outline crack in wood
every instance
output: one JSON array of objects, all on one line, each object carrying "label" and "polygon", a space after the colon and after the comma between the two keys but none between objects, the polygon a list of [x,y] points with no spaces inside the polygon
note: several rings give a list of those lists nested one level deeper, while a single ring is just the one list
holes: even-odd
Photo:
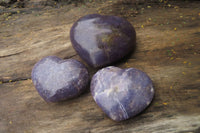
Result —
[{"label": "crack in wood", "polygon": [[30,76],[29,78],[19,78],[11,80],[12,79],[8,80],[0,80],[1,83],[3,84],[7,83],[11,83],[20,81],[31,80]]},{"label": "crack in wood", "polygon": [[75,54],[70,56],[64,57],[64,59],[69,59],[74,57],[78,55],[79,54]]},{"label": "crack in wood", "polygon": [[16,52],[18,53],[11,54],[0,56],[0,58],[10,57],[11,56],[18,55],[24,52],[25,51],[20,51],[22,52]]}]

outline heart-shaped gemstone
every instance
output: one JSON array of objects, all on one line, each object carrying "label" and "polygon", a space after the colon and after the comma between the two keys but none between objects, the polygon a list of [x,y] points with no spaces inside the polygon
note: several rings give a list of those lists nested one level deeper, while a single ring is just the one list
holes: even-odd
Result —
[{"label": "heart-shaped gemstone", "polygon": [[50,102],[56,102],[61,101],[78,96],[79,94],[85,90],[89,82],[89,76],[88,72],[86,68],[83,64],[76,60],[72,59],[63,60],[55,56],[48,56],[39,61],[34,67],[32,71],[32,80],[35,87],[40,95],[45,101]]},{"label": "heart-shaped gemstone", "polygon": [[104,16],[97,14],[91,14],[85,16],[81,18],[73,24],[73,25],[70,32],[70,37],[72,44],[74,48],[82,59],[86,61],[86,63],[94,67],[98,67],[105,66],[109,64],[117,61],[124,57],[132,51],[133,51],[136,45],[136,35],[135,30],[131,24],[126,20],[122,18],[115,16]]},{"label": "heart-shaped gemstone", "polygon": [[112,119],[116,121],[119,121],[127,119],[134,116],[138,114],[146,108],[151,102],[153,98],[154,94],[154,90],[152,82],[148,75],[143,72],[139,70],[134,68],[122,69],[116,67],[110,66],[111,67],[107,67],[100,70],[93,76],[90,87],[92,95],[95,101],[106,114]]}]

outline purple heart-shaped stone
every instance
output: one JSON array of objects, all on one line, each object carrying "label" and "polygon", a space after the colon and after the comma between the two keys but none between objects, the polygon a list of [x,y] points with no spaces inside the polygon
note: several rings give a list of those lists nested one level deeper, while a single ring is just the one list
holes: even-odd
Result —
[{"label": "purple heart-shaped stone", "polygon": [[63,60],[55,56],[48,56],[37,62],[32,71],[32,80],[35,87],[40,95],[45,101],[50,102],[56,102],[61,101],[78,96],[79,94],[85,90],[89,82],[89,76],[88,72],[86,68],[83,64],[76,60],[72,59]]},{"label": "purple heart-shaped stone", "polygon": [[131,52],[132,51],[133,51],[136,45],[136,34],[135,30],[131,24],[126,20],[122,18],[115,16],[105,16],[97,14],[91,14],[85,16],[81,18],[73,24],[73,25],[70,32],[70,37],[72,44],[74,48],[82,59],[86,61],[86,63],[94,67],[99,67],[108,65],[121,59]]},{"label": "purple heart-shaped stone", "polygon": [[135,68],[121,69],[117,67],[109,66],[111,67],[107,67],[100,70],[93,76],[90,87],[92,95],[95,101],[106,114],[112,119],[116,121],[119,121],[127,119],[134,116],[138,114],[146,108],[151,102],[153,98],[154,94],[154,90],[152,82],[148,75],[141,71]]}]

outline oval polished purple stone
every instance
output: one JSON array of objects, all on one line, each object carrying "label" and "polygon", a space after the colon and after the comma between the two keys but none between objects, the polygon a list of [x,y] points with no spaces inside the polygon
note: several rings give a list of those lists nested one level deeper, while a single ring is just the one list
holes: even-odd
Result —
[{"label": "oval polished purple stone", "polygon": [[122,69],[116,67],[110,66],[111,67],[107,67],[100,70],[93,76],[90,87],[92,95],[95,101],[106,114],[112,119],[116,121],[120,121],[128,119],[138,114],[146,108],[151,102],[153,98],[154,94],[154,90],[152,82],[148,75],[143,72],[139,70],[134,68]]},{"label": "oval polished purple stone", "polygon": [[57,102],[69,99],[77,96],[85,90],[89,82],[89,76],[88,72],[86,68],[83,64],[76,60],[72,59],[63,60],[55,56],[48,56],[37,62],[32,71],[32,80],[35,87],[40,95],[45,101],[50,102]]},{"label": "oval polished purple stone", "polygon": [[126,20],[122,18],[115,16],[105,16],[97,14],[91,14],[85,16],[81,18],[73,24],[73,25],[70,32],[70,37],[72,44],[74,48],[82,59],[88,64],[94,67],[102,67],[117,61],[124,57],[132,51],[133,51],[136,45],[136,34],[135,30],[131,24]]}]

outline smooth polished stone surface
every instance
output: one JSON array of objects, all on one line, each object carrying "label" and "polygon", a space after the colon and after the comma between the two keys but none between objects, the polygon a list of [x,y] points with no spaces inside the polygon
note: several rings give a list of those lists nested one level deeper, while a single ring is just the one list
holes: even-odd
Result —
[{"label": "smooth polished stone surface", "polygon": [[72,44],[74,48],[82,59],[88,64],[94,67],[102,67],[117,61],[121,59],[131,52],[132,51],[133,51],[136,45],[136,34],[135,30],[131,24],[126,20],[122,18],[115,16],[105,16],[97,14],[91,14],[85,16],[81,18],[73,24],[73,25],[70,32],[70,37]]},{"label": "smooth polished stone surface", "polygon": [[112,119],[116,121],[120,121],[128,119],[138,114],[146,108],[151,102],[153,98],[154,94],[154,90],[152,82],[148,75],[141,71],[135,68],[121,69],[117,67],[109,66],[111,67],[107,67],[100,70],[93,76],[90,87],[92,95],[95,101],[106,114]]},{"label": "smooth polished stone surface", "polygon": [[77,96],[85,90],[89,82],[89,76],[88,72],[86,68],[83,64],[76,60],[72,59],[63,60],[55,56],[48,56],[39,61],[34,67],[32,71],[32,80],[35,87],[40,95],[45,101],[50,102],[57,102],[69,99]]}]

